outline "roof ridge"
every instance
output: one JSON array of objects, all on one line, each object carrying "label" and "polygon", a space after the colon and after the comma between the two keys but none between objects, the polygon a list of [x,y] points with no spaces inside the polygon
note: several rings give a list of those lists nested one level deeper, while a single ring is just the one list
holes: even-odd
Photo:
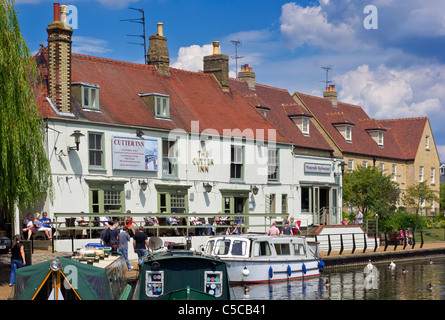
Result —
[{"label": "roof ridge", "polygon": [[[157,68],[153,65],[148,65],[140,63],[131,62],[108,58],[101,57],[82,54],[74,53],[71,54],[81,59],[90,60],[94,60],[99,62],[110,63],[121,65],[138,68],[145,69],[152,69],[150,70]],[[180,69],[172,67],[169,67],[170,69],[178,72],[182,72],[192,74],[211,76],[211,74],[206,73],[202,72],[198,72]]]},{"label": "roof ridge", "polygon": [[[325,101],[329,101],[326,98],[312,95],[303,93],[296,91],[295,91],[297,94],[302,95],[313,98],[319,99]],[[363,109],[363,107],[362,106],[349,103],[341,101],[339,101],[338,100],[337,105],[340,104],[347,105],[349,106],[358,108]]]},{"label": "roof ridge", "polygon": [[418,120],[423,119],[421,120],[426,120],[429,118],[427,117],[410,117],[406,118],[401,118],[385,119],[381,119],[377,121],[391,121],[408,120]]}]

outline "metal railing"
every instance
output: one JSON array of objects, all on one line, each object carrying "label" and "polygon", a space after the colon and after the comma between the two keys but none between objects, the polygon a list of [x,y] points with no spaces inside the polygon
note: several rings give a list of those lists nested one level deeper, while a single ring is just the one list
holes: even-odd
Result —
[{"label": "metal railing", "polygon": [[[278,227],[281,227],[281,223],[284,217],[288,217],[288,214],[254,213],[245,214],[205,213],[183,213],[179,214],[173,213],[148,213],[133,213],[132,211],[131,215],[135,220],[135,224],[129,227],[129,229],[137,229],[142,226],[146,232],[156,236],[169,235],[175,235],[174,229],[178,231],[180,235],[186,235],[193,234],[197,228],[211,228],[213,233],[220,233],[230,231],[235,227],[235,218],[240,217],[244,219],[244,224],[241,226],[244,232],[262,232],[266,233],[273,221],[279,222]],[[97,218],[105,216],[97,213],[66,213],[54,213],[54,220],[52,224],[55,230],[56,238],[75,238],[83,234],[90,238],[96,237],[105,227],[100,225],[101,221]],[[110,213],[111,218],[118,220],[121,226],[126,224],[124,220],[129,214],[124,213]],[[188,219],[192,216],[205,219],[206,223],[202,225],[192,225]],[[146,225],[146,221],[143,218],[149,216],[158,218],[159,225],[154,226]],[[228,217],[230,222],[216,225],[216,217]],[[170,226],[167,220],[173,217],[179,217],[179,224]],[[82,216],[88,224],[85,226],[79,226],[74,221]],[[301,220],[300,234],[307,230],[308,221]]]}]

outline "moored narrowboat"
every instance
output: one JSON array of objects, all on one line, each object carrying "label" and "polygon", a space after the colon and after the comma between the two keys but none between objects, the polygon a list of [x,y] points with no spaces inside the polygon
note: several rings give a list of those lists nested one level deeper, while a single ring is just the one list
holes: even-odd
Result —
[{"label": "moored narrowboat", "polygon": [[230,300],[230,290],[226,264],[218,258],[204,256],[192,250],[170,250],[162,252],[157,252],[147,255],[140,267],[139,279],[134,291],[133,300]]},{"label": "moored narrowboat", "polygon": [[319,276],[324,264],[318,257],[318,243],[314,242],[308,242],[305,237],[285,236],[270,236],[254,234],[246,234],[244,235],[222,235],[209,238],[203,250],[205,254],[218,257],[222,260],[227,263],[229,278],[231,284],[259,283],[266,282],[281,281]]}]

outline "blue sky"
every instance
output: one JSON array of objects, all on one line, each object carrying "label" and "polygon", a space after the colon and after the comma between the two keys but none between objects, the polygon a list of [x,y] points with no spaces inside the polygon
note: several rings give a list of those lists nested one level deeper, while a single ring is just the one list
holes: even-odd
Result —
[{"label": "blue sky", "polygon": [[[240,40],[242,44],[238,48],[238,71],[241,64],[248,63],[256,74],[256,82],[287,89],[291,94],[296,91],[321,96],[324,86],[325,74],[322,67],[331,65],[330,79],[335,84],[340,101],[357,104],[363,107],[370,116],[379,119],[404,118],[426,116],[430,119],[441,160],[445,160],[445,0],[318,0],[311,1],[247,0],[238,1],[220,0],[68,0],[59,3],[77,7],[78,27],[73,34],[73,52],[127,61],[144,63],[143,47],[127,42],[142,42],[140,38],[127,36],[127,34],[142,34],[141,24],[118,21],[123,19],[138,18],[140,14],[128,7],[144,9],[146,20],[146,36],[156,33],[156,22],[163,22],[171,62],[171,66],[192,71],[202,70],[202,57],[211,53],[211,42],[217,40],[221,42],[221,51],[231,57],[235,56],[235,47],[231,40]],[[15,0],[22,32],[31,50],[36,53],[40,43],[47,45],[46,27],[53,19],[52,0]],[[366,20],[372,12],[363,10],[370,4],[374,6],[376,20]],[[230,75],[235,77],[235,59],[230,59]],[[365,28],[370,22],[376,29]]]}]

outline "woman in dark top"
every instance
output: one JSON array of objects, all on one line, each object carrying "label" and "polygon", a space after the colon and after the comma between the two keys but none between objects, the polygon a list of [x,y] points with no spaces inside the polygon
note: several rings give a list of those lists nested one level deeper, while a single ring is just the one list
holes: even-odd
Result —
[{"label": "woman in dark top", "polygon": [[16,270],[26,265],[24,249],[24,245],[20,242],[21,240],[21,236],[17,234],[18,235],[14,235],[15,241],[12,246],[11,251],[12,254],[11,259],[11,269],[10,282],[10,286],[13,286],[15,279]]}]

